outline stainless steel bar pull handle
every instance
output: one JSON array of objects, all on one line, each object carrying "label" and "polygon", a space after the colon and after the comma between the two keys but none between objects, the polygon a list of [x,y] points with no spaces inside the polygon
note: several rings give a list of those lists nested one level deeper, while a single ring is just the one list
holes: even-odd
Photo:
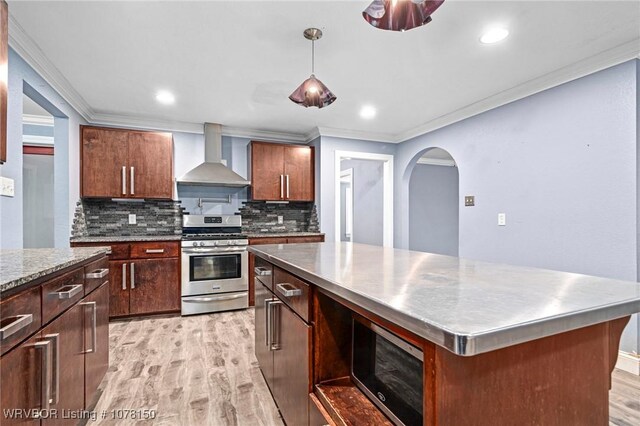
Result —
[{"label": "stainless steel bar pull handle", "polygon": [[98,269],[90,273],[86,274],[85,273],[85,278],[90,279],[94,279],[103,278],[108,275],[110,269],[106,268],[101,268],[103,269]]},{"label": "stainless steel bar pull handle", "polygon": [[271,348],[272,334],[272,319],[271,321],[272,316],[271,312],[270,305],[273,301],[273,299],[265,299],[264,303],[265,309],[265,321],[267,329],[266,330],[265,341],[267,347]]},{"label": "stainless steel bar pull handle", "polygon": [[268,268],[264,267],[254,267],[254,269],[255,275],[262,276],[267,276],[272,275],[272,271]]},{"label": "stainless steel bar pull handle", "polygon": [[131,289],[135,289],[135,263],[132,262],[130,265],[130,275]]},{"label": "stainless steel bar pull handle", "polygon": [[51,352],[50,341],[43,341],[35,342],[34,346],[36,350],[40,351],[41,355],[40,357],[41,361],[40,379],[41,387],[41,400],[40,409],[48,410],[50,406],[50,394],[52,381]]},{"label": "stainless steel bar pull handle", "polygon": [[126,263],[122,265],[122,290],[126,290],[127,288],[126,283],[127,271],[127,267]]},{"label": "stainless steel bar pull handle", "polygon": [[126,166],[123,166],[122,169],[122,195],[127,195],[126,188]]},{"label": "stainless steel bar pull handle", "polygon": [[54,292],[50,293],[52,295],[56,295],[60,299],[70,299],[80,293],[83,289],[83,284],[78,284],[76,285],[67,285],[62,287]]},{"label": "stainless steel bar pull handle", "polygon": [[59,332],[54,334],[48,334],[43,337],[52,344],[51,353],[51,373],[52,377],[50,399],[50,403],[55,404],[59,403],[60,383],[60,351]]},{"label": "stainless steel bar pull handle", "polygon": [[33,322],[33,314],[24,314],[15,316],[16,319],[10,323],[0,329],[0,341],[4,340],[29,325]]},{"label": "stainless steel bar pull handle", "polygon": [[86,344],[84,353],[92,353],[96,352],[97,340],[97,302],[92,301],[90,302],[84,302],[79,305],[86,306],[90,306],[92,309],[92,349],[86,349]]},{"label": "stainless steel bar pull handle", "polygon": [[[271,333],[271,343],[270,350],[274,351],[281,349],[280,340],[280,318],[279,307],[284,303],[278,300],[274,300],[269,306],[273,311],[271,315],[272,328]],[[278,312],[275,311],[277,306]]]},{"label": "stainless steel bar pull handle", "polygon": [[289,199],[290,195],[290,180],[289,175],[286,175],[286,198]]},{"label": "stainless steel bar pull handle", "polygon": [[134,195],[135,193],[135,170],[133,166],[131,166],[130,169],[130,181],[131,179],[130,185],[130,189],[131,195]]},{"label": "stainless steel bar pull handle", "polygon": [[280,293],[285,297],[289,298],[290,297],[298,296],[302,295],[302,290],[296,287],[289,283],[280,283],[282,284],[277,284],[276,287],[279,293]]},{"label": "stainless steel bar pull handle", "polygon": [[281,199],[284,198],[284,175],[280,175],[280,197]]},{"label": "stainless steel bar pull handle", "polygon": [[144,251],[148,254],[161,254],[165,252],[165,250],[163,249],[147,249]]}]

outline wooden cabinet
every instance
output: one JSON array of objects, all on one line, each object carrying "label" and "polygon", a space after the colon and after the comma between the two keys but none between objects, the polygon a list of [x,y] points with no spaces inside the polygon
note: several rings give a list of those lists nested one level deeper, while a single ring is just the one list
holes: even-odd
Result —
[{"label": "wooden cabinet", "polygon": [[7,144],[7,124],[8,120],[7,115],[8,83],[8,22],[8,4],[3,0],[0,3],[0,164],[6,163],[7,154],[6,150]]},{"label": "wooden cabinet", "polygon": [[269,303],[274,301],[273,295],[260,281],[256,280],[255,287],[255,354],[264,375],[267,385],[270,386],[273,380],[273,355],[268,338],[270,323],[271,319],[270,314],[267,310]]},{"label": "wooden cabinet", "polygon": [[171,199],[173,192],[173,145],[171,133],[137,131],[87,126],[81,126],[81,196],[89,198],[138,198]]},{"label": "wooden cabinet", "polygon": [[97,389],[106,373],[108,368],[109,358],[109,283],[104,283],[95,291],[81,302],[81,305],[84,309],[84,328],[85,354],[84,397],[84,406],[87,408],[92,407],[97,401]]},{"label": "wooden cabinet", "polygon": [[[2,425],[10,426],[19,425],[40,425],[40,419],[30,417],[29,410],[39,410],[42,406],[42,390],[41,381],[42,367],[44,362],[43,355],[44,348],[38,349],[36,345],[39,336],[34,336],[15,348],[0,359],[0,385],[2,389],[0,393],[0,405],[3,409],[10,409],[13,415],[9,416],[2,413]],[[15,418],[16,412],[20,410],[25,410],[20,418]],[[26,416],[32,418],[24,418]]]},{"label": "wooden cabinet", "polygon": [[314,161],[314,147],[300,145],[282,144],[252,141],[250,147],[251,194],[253,200],[276,201],[313,201],[315,192]]},{"label": "wooden cabinet", "polygon": [[[180,311],[181,305],[180,282],[180,241],[149,241],[147,242],[113,243],[112,250],[109,260],[110,281],[109,286],[109,317],[114,318],[135,315],[176,312]],[[105,245],[98,243],[72,243],[72,246],[100,246]]]}]

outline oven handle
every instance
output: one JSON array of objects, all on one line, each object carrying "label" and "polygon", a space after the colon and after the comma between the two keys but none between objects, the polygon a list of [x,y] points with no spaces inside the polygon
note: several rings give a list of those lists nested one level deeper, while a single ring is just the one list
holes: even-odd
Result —
[{"label": "oven handle", "polygon": [[188,254],[242,254],[246,252],[246,250],[239,251],[235,248],[231,249],[233,250],[217,249],[200,249],[196,250],[192,249],[185,250],[184,248],[181,253]]},{"label": "oven handle", "polygon": [[248,296],[247,292],[243,292],[243,293],[232,295],[213,297],[209,297],[187,298],[183,298],[182,302],[193,303],[207,303],[211,302],[220,301],[232,300]]}]

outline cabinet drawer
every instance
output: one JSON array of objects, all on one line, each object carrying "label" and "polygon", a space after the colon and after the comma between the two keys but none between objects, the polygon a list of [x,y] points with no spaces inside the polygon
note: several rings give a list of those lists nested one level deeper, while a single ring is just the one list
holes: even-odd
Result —
[{"label": "cabinet drawer", "polygon": [[117,243],[115,244],[111,244],[111,253],[109,256],[109,260],[124,260],[129,258],[129,243]]},{"label": "cabinet drawer", "polygon": [[254,273],[255,277],[263,283],[269,290],[273,291],[273,265],[258,256],[254,256]]},{"label": "cabinet drawer", "polygon": [[84,267],[85,281],[85,295],[90,293],[104,283],[109,281],[109,265],[108,260],[106,257],[88,265]]},{"label": "cabinet drawer", "polygon": [[303,319],[308,322],[310,309],[310,286],[301,280],[278,267],[274,267],[274,276],[273,289],[275,294]]},{"label": "cabinet drawer", "polygon": [[39,286],[3,300],[0,304],[0,344],[0,353],[3,354],[12,348],[39,329],[41,325],[41,315],[40,292]]},{"label": "cabinet drawer", "polygon": [[84,268],[79,268],[62,276],[54,279],[42,285],[42,320],[43,324],[47,323],[59,314],[79,301],[84,295]]},{"label": "cabinet drawer", "polygon": [[131,244],[131,249],[130,256],[132,259],[145,258],[159,258],[178,257],[180,250],[180,243],[176,241],[177,242],[156,242],[134,243]]},{"label": "cabinet drawer", "polygon": [[287,243],[309,243],[320,242],[324,242],[324,236],[305,236],[301,237],[291,237],[287,238]]}]

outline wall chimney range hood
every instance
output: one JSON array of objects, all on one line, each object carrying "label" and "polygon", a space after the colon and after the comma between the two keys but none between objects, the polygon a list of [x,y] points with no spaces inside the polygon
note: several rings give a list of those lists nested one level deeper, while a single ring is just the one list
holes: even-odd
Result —
[{"label": "wall chimney range hood", "polygon": [[219,124],[209,123],[205,123],[204,127],[205,149],[205,162],[192,169],[176,180],[178,184],[193,185],[231,187],[245,187],[250,185],[250,181],[247,180],[233,171],[222,163],[222,126]]}]

